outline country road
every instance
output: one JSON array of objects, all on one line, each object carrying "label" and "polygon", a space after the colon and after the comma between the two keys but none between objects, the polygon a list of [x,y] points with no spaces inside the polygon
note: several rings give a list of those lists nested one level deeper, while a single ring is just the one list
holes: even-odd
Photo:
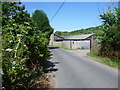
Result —
[{"label": "country road", "polygon": [[118,70],[116,69],[114,69],[103,64],[97,62],[88,58],[82,56],[72,52],[73,51],[61,49],[56,47],[49,47],[51,51],[52,60],[51,58],[50,62],[51,60],[51,68],[52,74],[54,77],[54,81],[55,79],[56,84],[55,88],[118,88]]}]

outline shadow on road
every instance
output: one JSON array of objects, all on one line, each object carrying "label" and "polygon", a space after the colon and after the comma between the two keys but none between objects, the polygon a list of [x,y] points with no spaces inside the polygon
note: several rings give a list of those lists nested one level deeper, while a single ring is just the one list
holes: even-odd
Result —
[{"label": "shadow on road", "polygon": [[[55,72],[59,70],[55,67],[58,63],[59,65],[59,62],[54,62],[50,60],[51,61],[47,61],[47,65],[46,66],[47,70],[45,71],[46,73],[51,72]],[[50,46],[47,48],[52,49],[58,49],[58,47],[54,47]],[[48,59],[51,59],[53,55],[50,50],[51,55],[50,53],[50,58]]]},{"label": "shadow on road", "polygon": [[52,49],[58,49],[58,47],[52,47],[50,46],[47,48]]},{"label": "shadow on road", "polygon": [[54,72],[58,71],[58,69],[54,67],[57,66],[55,65],[60,63],[58,62],[57,62],[47,61],[47,68],[48,68],[46,72]]}]

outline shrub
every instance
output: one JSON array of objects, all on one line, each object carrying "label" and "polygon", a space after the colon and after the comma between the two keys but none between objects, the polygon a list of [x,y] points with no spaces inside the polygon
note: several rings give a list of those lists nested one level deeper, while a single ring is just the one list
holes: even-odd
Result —
[{"label": "shrub", "polygon": [[13,90],[22,89],[28,89],[33,88],[34,85],[33,84],[35,79],[39,78],[42,76],[44,68],[44,66],[46,63],[50,54],[50,53],[47,47],[48,46],[49,38],[47,33],[43,33],[39,30],[38,29],[35,22],[30,18],[30,14],[25,11],[25,6],[21,5],[21,3],[13,2],[7,3],[9,2],[5,2],[3,3],[2,4],[3,9],[2,16],[2,25],[3,23],[2,30],[2,63],[3,61],[2,70],[2,79],[3,87],[8,90],[15,89]]}]

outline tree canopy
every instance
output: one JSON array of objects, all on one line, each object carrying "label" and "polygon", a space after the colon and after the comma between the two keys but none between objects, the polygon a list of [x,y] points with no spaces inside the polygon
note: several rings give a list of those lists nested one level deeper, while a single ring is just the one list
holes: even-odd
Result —
[{"label": "tree canopy", "polygon": [[120,37],[119,39],[120,33],[120,28],[119,30],[120,25],[119,27],[120,21],[120,8],[115,7],[114,10],[114,11],[109,10],[106,12],[105,12],[101,15],[100,16],[101,20],[103,21],[103,25],[102,29],[104,33],[103,34],[101,40],[101,51],[104,52],[104,55],[113,56],[115,55],[111,52],[119,51],[120,49]]},{"label": "tree canopy", "polygon": [[39,30],[43,32],[46,32],[50,34],[54,31],[53,30],[50,25],[49,22],[49,20],[47,16],[44,11],[40,10],[35,10],[32,16],[32,18],[36,24]]}]

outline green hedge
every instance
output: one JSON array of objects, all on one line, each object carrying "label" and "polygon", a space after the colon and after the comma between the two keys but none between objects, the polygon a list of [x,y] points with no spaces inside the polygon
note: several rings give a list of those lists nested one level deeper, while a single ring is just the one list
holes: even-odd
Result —
[{"label": "green hedge", "polygon": [[3,84],[2,88],[4,88],[7,90],[28,89],[36,87],[33,84],[35,80],[36,79],[41,77],[43,73],[44,66],[49,57],[50,53],[47,47],[49,42],[49,39],[47,34],[41,32],[38,28],[34,22],[30,17],[30,14],[25,11],[25,6],[20,3],[14,2],[9,3],[5,2],[7,3],[2,3],[2,45],[2,72],[1,70],[2,76],[2,84]]}]

